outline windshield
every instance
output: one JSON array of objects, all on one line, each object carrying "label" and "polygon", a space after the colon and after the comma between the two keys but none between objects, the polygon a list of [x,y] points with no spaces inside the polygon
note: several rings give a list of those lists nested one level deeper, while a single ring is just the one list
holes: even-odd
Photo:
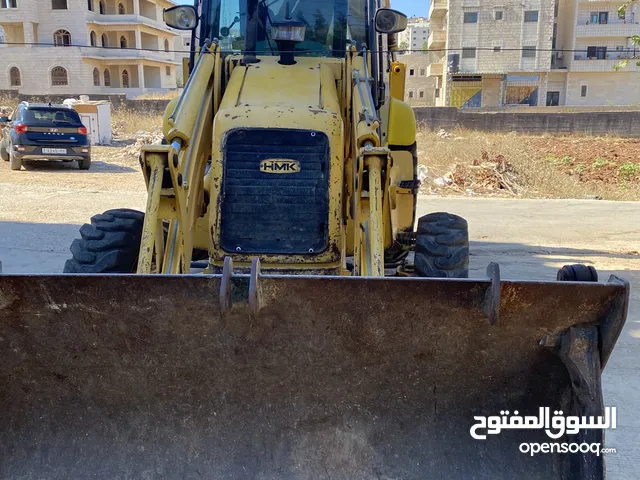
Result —
[{"label": "windshield", "polygon": [[358,47],[366,41],[367,30],[366,7],[367,0],[210,0],[203,3],[204,22],[201,41],[205,38],[219,38],[224,53],[240,53],[252,48],[250,23],[254,22],[257,30],[255,46],[257,55],[278,55],[278,47],[271,33],[273,23],[291,20],[304,23],[306,27],[304,41],[295,44],[296,55],[344,57],[346,48],[352,44]]},{"label": "windshield", "polygon": [[74,110],[66,109],[36,108],[30,108],[24,111],[23,120],[24,122],[30,125],[46,125],[54,123],[76,125],[80,124],[80,119],[78,115]]}]

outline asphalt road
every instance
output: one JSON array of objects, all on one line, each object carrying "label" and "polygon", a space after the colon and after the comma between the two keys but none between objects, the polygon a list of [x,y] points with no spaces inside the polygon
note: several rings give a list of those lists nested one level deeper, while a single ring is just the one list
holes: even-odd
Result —
[{"label": "asphalt road", "polygon": [[[603,280],[613,273],[630,281],[632,286],[631,304],[627,323],[604,373],[605,405],[618,407],[618,429],[607,432],[607,446],[616,448],[618,453],[607,455],[608,476],[612,479],[640,479],[640,366],[640,255],[640,203],[622,203],[598,201],[470,199],[425,197],[420,200],[419,214],[437,211],[448,211],[464,216],[470,223],[472,276],[483,276],[488,263],[495,260],[500,264],[503,278],[517,278],[553,280],[559,267],[569,263],[584,263],[596,266]],[[146,194],[137,186],[118,190],[117,183],[111,184],[108,190],[70,183],[53,185],[24,183],[18,188],[4,176],[0,181],[0,258],[5,273],[61,273],[65,259],[69,257],[68,248],[80,225],[92,215],[114,207],[143,208]]]}]

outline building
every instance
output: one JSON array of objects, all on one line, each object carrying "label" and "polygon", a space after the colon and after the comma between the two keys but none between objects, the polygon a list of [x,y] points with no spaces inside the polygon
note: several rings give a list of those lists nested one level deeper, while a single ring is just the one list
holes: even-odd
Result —
[{"label": "building", "polygon": [[632,105],[640,103],[640,88],[628,88],[635,83],[640,69],[634,60],[618,72],[614,67],[625,59],[639,55],[638,46],[635,51],[630,37],[640,34],[640,26],[636,20],[636,4],[631,5],[626,15],[618,14],[619,2],[594,0],[525,0],[521,3],[506,3],[499,0],[484,2],[477,0],[432,0],[430,8],[429,64],[428,75],[436,79],[434,98],[437,106],[486,107],[513,105],[546,106],[567,105],[571,106]]},{"label": "building", "polygon": [[[632,37],[640,34],[640,17],[635,3],[631,4],[623,15],[617,9],[625,2],[575,0],[559,2],[559,17],[556,42],[557,48],[565,52],[556,52],[547,90],[548,103],[575,106],[607,106],[640,105],[640,67],[636,65],[640,55],[640,48],[632,42]],[[614,67],[629,59],[625,68],[616,71]]]},{"label": "building", "polygon": [[162,22],[162,10],[175,4],[167,0],[0,0],[0,25],[4,42],[0,47],[3,68],[0,69],[0,90],[16,90],[23,94],[101,94],[124,93],[132,97],[145,93],[175,89],[177,64],[173,50],[175,33]]},{"label": "building", "polygon": [[433,34],[429,39],[429,49],[438,50],[430,54],[429,76],[436,77],[435,101],[437,105],[464,107],[494,106],[508,104],[537,105],[545,99],[547,79],[551,66],[555,0],[525,0],[521,3],[454,0],[433,0],[430,7],[430,20]]},{"label": "building", "polygon": [[400,59],[406,66],[405,95],[405,102],[413,106],[434,106],[434,96],[436,79],[427,76],[427,72],[429,59],[428,55],[420,53],[403,55]]},{"label": "building", "polygon": [[407,50],[407,53],[417,53],[422,50],[426,50],[429,33],[429,21],[423,17],[413,17],[408,20],[407,28],[402,32],[398,34],[398,44],[400,50]]}]

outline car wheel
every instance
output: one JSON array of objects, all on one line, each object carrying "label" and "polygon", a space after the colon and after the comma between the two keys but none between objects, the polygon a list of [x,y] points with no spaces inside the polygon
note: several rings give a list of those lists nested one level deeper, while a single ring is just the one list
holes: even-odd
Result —
[{"label": "car wheel", "polygon": [[78,165],[80,170],[88,170],[90,167],[91,163],[91,159],[90,157],[86,157],[88,158],[82,160],[78,160]]},{"label": "car wheel", "polygon": [[21,169],[22,165],[22,160],[17,158],[11,151],[9,151],[9,155],[10,169],[13,170],[17,171]]},{"label": "car wheel", "polygon": [[0,158],[5,161],[9,161],[9,153],[6,146],[6,142],[2,141],[0,141]]}]

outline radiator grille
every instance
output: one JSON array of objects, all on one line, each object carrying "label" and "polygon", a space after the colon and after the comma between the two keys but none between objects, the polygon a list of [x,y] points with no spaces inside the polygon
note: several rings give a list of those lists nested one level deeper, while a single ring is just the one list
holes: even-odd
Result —
[{"label": "radiator grille", "polygon": [[[223,149],[224,157],[224,172],[221,208],[221,245],[223,250],[231,252],[274,254],[298,254],[319,253],[325,250],[328,244],[329,164],[329,144],[327,135],[319,132],[283,129],[235,129],[227,135]],[[267,173],[260,170],[261,161],[272,159],[298,161],[299,173]]]}]

